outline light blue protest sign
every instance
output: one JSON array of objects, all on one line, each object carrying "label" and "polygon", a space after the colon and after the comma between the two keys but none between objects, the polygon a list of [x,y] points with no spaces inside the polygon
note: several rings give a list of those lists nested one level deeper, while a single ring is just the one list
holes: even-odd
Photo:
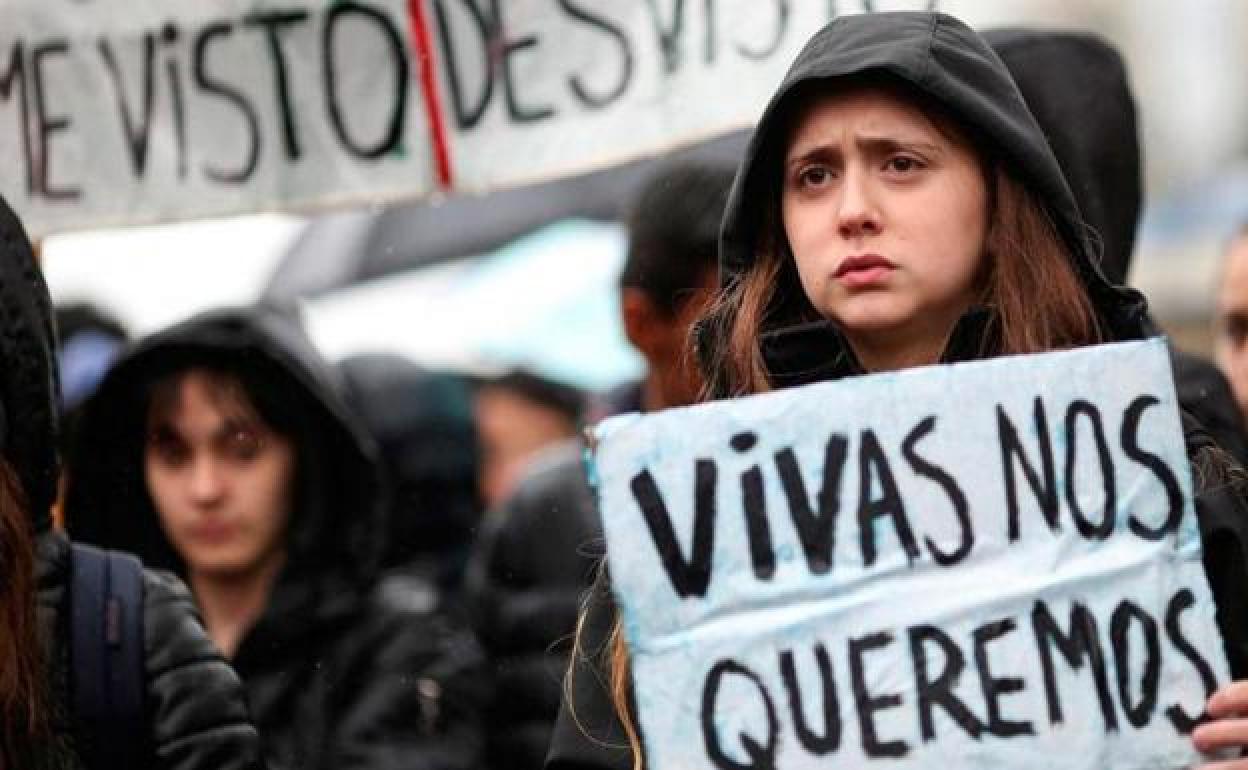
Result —
[{"label": "light blue protest sign", "polygon": [[608,422],[599,427],[595,454],[612,581],[629,649],[640,727],[650,770],[890,766],[900,768],[1180,768],[1200,762],[1188,736],[1209,693],[1229,677],[1203,564],[1190,475],[1165,344],[1152,340],[871,376]]}]

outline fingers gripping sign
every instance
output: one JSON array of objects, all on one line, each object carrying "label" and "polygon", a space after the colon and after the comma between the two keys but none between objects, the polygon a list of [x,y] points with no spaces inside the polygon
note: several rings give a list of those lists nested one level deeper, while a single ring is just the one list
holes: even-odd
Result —
[{"label": "fingers gripping sign", "polygon": [[[1197,749],[1205,753],[1238,756],[1248,747],[1248,681],[1242,680],[1223,686],[1211,696],[1206,705],[1208,721],[1200,725],[1193,731],[1192,740]],[[1248,757],[1214,762],[1201,766],[1201,770],[1248,770]]]}]

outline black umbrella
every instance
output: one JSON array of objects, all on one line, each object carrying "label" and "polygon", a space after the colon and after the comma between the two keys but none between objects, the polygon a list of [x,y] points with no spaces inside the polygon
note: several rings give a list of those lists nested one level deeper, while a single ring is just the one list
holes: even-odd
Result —
[{"label": "black umbrella", "polygon": [[648,158],[588,174],[480,195],[460,195],[437,201],[424,201],[377,210],[361,210],[321,216],[313,221],[280,262],[265,291],[263,299],[280,303],[423,266],[489,252],[548,223],[570,217],[619,220],[644,182],[665,162],[702,161],[736,164],[746,148],[749,131],[739,131],[656,157]]}]

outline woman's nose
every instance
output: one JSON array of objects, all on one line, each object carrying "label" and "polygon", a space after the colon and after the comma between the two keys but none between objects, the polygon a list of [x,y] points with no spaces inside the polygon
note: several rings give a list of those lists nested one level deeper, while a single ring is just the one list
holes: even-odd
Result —
[{"label": "woman's nose", "polygon": [[201,458],[193,463],[188,481],[190,495],[195,502],[202,504],[208,504],[216,501],[221,497],[224,487],[223,481],[218,463],[210,458]]},{"label": "woman's nose", "polygon": [[861,169],[851,167],[845,170],[840,191],[838,213],[838,230],[843,238],[854,238],[878,233],[880,229],[879,213],[875,205],[873,191],[867,174]]}]

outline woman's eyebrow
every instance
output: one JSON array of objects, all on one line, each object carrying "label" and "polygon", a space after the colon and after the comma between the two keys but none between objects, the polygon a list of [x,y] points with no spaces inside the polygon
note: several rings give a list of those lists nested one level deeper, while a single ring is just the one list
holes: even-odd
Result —
[{"label": "woman's eyebrow", "polygon": [[869,154],[884,154],[901,151],[913,151],[931,155],[938,155],[944,153],[940,145],[920,139],[913,139],[893,137],[882,137],[864,136],[856,139],[855,144],[863,151]]},{"label": "woman's eyebrow", "polygon": [[818,143],[805,146],[796,154],[789,156],[785,164],[788,168],[814,161],[835,161],[840,159],[841,153],[839,147],[832,143]]},{"label": "woman's eyebrow", "polygon": [[242,431],[257,433],[263,432],[257,421],[243,416],[236,417],[228,417],[222,421],[214,435],[218,437],[231,437],[236,433]]},{"label": "woman's eyebrow", "polygon": [[[881,155],[902,151],[918,152],[930,156],[940,156],[944,151],[941,145],[918,138],[911,139],[888,136],[863,136],[855,139],[855,144],[860,151],[872,156]],[[789,156],[785,163],[786,167],[791,167],[817,160],[838,160],[841,156],[840,148],[834,143],[815,143],[800,148],[797,153]]]},{"label": "woman's eyebrow", "polygon": [[173,424],[167,421],[161,421],[148,426],[145,438],[146,442],[160,441],[181,440],[181,436]]}]

